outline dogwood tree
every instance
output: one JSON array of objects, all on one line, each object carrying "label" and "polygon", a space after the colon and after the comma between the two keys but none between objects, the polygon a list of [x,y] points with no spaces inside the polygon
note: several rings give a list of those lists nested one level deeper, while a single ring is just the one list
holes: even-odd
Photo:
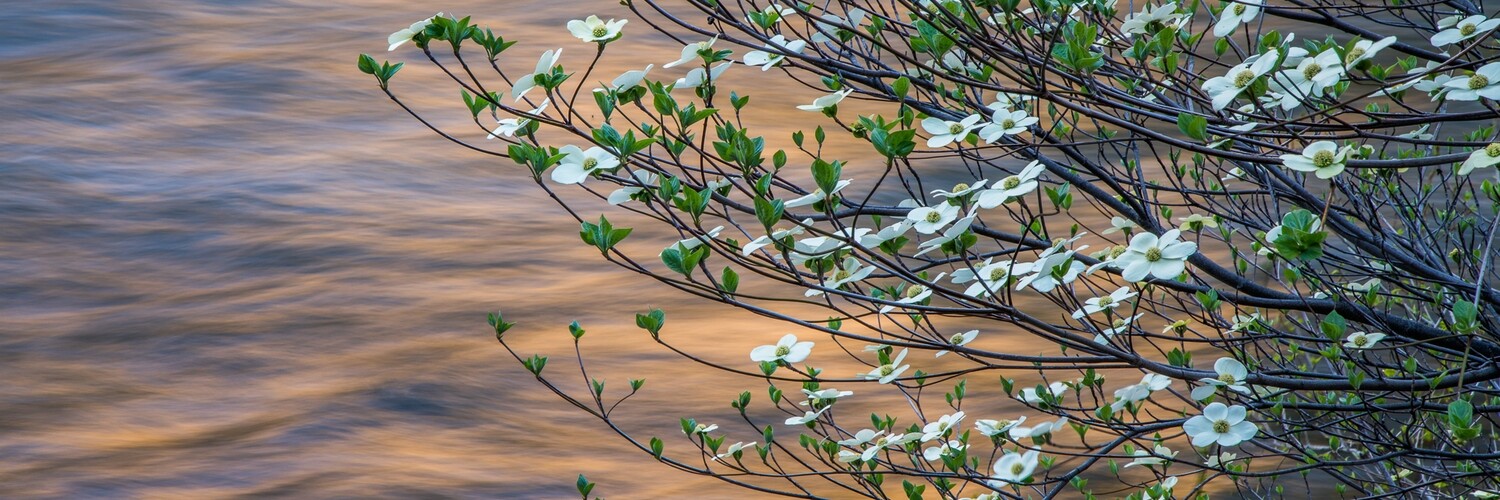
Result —
[{"label": "dogwood tree", "polygon": [[[581,240],[606,260],[688,293],[786,322],[736,363],[710,361],[673,347],[685,360],[743,376],[746,391],[732,404],[743,420],[732,427],[683,418],[678,438],[637,437],[611,422],[613,409],[645,384],[617,390],[589,378],[583,393],[565,391],[544,357],[511,350],[512,324],[496,313],[489,319],[502,345],[546,386],[662,463],[742,487],[796,497],[847,496],[937,498],[1269,496],[1293,491],[1358,497],[1489,498],[1500,488],[1495,419],[1500,410],[1500,292],[1496,286],[1500,72],[1494,11],[1469,0],[1388,3],[1242,0],[1137,3],[1093,0],[838,0],[808,3],[624,0],[637,19],[603,19],[585,11],[566,25],[577,46],[531,47],[462,18],[440,14],[390,35],[390,49],[415,50],[454,82],[473,121],[472,129],[440,130],[401,100],[395,65],[361,55],[359,65],[393,101],[448,140],[520,168],[577,220]],[[770,111],[751,100],[759,89],[733,89],[725,73],[780,74],[786,89],[805,89],[809,104]],[[628,48],[634,28],[660,30],[684,45],[676,61],[643,60]],[[761,112],[806,115],[806,128],[789,136],[763,137],[744,120]],[[670,311],[652,310],[634,318],[645,336],[671,347]],[[1011,411],[965,397],[982,383],[1012,396]],[[620,243],[662,231],[657,253],[626,252]],[[615,76],[594,71],[607,56],[641,68]],[[834,141],[861,143],[858,154],[834,156]],[[886,411],[840,411],[859,398]]]}]

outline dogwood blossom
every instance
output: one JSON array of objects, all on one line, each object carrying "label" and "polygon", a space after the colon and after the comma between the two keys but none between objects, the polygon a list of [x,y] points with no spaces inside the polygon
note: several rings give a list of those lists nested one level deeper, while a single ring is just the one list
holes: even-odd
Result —
[{"label": "dogwood blossom", "polygon": [[[1027,274],[1032,264],[1024,263],[1017,263],[1007,260],[986,264],[979,268],[973,281],[977,281],[964,290],[964,294],[972,297],[983,298],[1007,286],[1013,276]],[[959,274],[955,271],[955,277]]]},{"label": "dogwood blossom", "polygon": [[1111,227],[1103,230],[1100,234],[1109,234],[1123,231],[1128,235],[1135,229],[1139,227],[1135,222],[1120,216],[1113,216],[1110,221]]},{"label": "dogwood blossom", "polygon": [[1138,314],[1128,317],[1122,317],[1114,319],[1109,328],[1103,329],[1095,336],[1094,341],[1099,344],[1103,345],[1107,345],[1114,336],[1128,331],[1132,329],[1136,320],[1140,318],[1143,314]]},{"label": "dogwood blossom", "polygon": [[804,425],[817,420],[829,407],[825,407],[816,411],[806,411],[801,417],[791,417],[785,420],[785,425],[797,426]]},{"label": "dogwood blossom", "polygon": [[1075,319],[1080,319],[1087,315],[1091,315],[1102,311],[1111,310],[1124,304],[1126,300],[1134,297],[1138,294],[1127,287],[1122,287],[1107,295],[1086,300],[1083,307],[1073,312],[1072,317]]},{"label": "dogwood blossom", "polygon": [[1458,170],[1457,173],[1461,175],[1466,175],[1476,169],[1483,168],[1488,168],[1500,163],[1500,143],[1492,143],[1483,148],[1477,149],[1471,153]]},{"label": "dogwood blossom", "polygon": [[1065,428],[1068,422],[1068,417],[1061,417],[1055,421],[1045,422],[1033,427],[1014,426],[1009,431],[1009,435],[1012,440],[1018,440],[1024,438],[1040,438],[1047,435],[1061,430]]},{"label": "dogwood blossom", "polygon": [[388,51],[393,51],[400,46],[408,42],[412,41],[416,34],[421,33],[430,25],[435,18],[443,16],[442,11],[435,15],[426,19],[413,23],[407,28],[395,32],[388,36],[388,40],[389,46]]},{"label": "dogwood blossom", "polygon": [[1149,276],[1166,280],[1174,279],[1185,270],[1185,261],[1197,251],[1197,243],[1178,240],[1181,231],[1173,229],[1164,233],[1159,237],[1148,232],[1135,235],[1124,253],[1114,261],[1122,270],[1121,274],[1123,279],[1133,282],[1142,281]]},{"label": "dogwood blossom", "polygon": [[601,147],[595,146],[585,151],[575,145],[566,145],[558,151],[565,155],[551,173],[552,180],[562,184],[581,184],[594,172],[602,170],[610,170],[620,165],[619,158],[609,151]]},{"label": "dogwood blossom", "polygon": [[806,111],[812,111],[819,112],[825,109],[836,105],[853,92],[853,89],[847,88],[817,98],[810,104],[797,106],[797,108]]},{"label": "dogwood blossom", "polygon": [[1052,247],[1038,255],[1038,260],[1027,265],[1025,271],[1029,273],[1019,279],[1016,284],[1016,291],[1029,287],[1040,293],[1049,293],[1059,286],[1071,283],[1085,270],[1086,266],[1074,259],[1075,250],[1062,250],[1063,246],[1059,245]]},{"label": "dogwood blossom", "polygon": [[1123,467],[1140,466],[1152,466],[1159,465],[1175,458],[1178,453],[1163,445],[1155,444],[1152,450],[1140,449],[1132,451],[1132,457],[1138,457]]},{"label": "dogwood blossom", "polygon": [[1016,174],[1004,178],[992,185],[990,189],[981,192],[975,201],[976,206],[982,209],[992,209],[1035,190],[1039,184],[1037,180],[1047,167],[1038,161],[1033,161]]},{"label": "dogwood blossom", "polygon": [[710,70],[706,71],[702,68],[695,68],[689,71],[684,77],[677,80],[671,89],[675,90],[685,88],[697,88],[702,86],[707,83],[717,79],[732,65],[732,61],[727,61],[714,66]]},{"label": "dogwood blossom", "polygon": [[993,466],[993,479],[987,483],[991,488],[998,489],[1004,488],[1006,484],[1023,484],[1033,475],[1039,463],[1039,452],[1035,450],[1029,450],[1023,453],[1007,453],[995,462]]},{"label": "dogwood blossom", "polygon": [[628,202],[637,194],[646,190],[647,188],[654,187],[658,181],[658,176],[654,173],[644,169],[638,169],[632,172],[632,177],[639,185],[635,185],[622,187],[613,191],[607,198],[607,202],[612,205],[619,205]]},{"label": "dogwood blossom", "polygon": [[1140,382],[1118,389],[1114,393],[1115,401],[1110,405],[1113,410],[1118,411],[1128,405],[1148,399],[1153,392],[1163,390],[1171,385],[1172,379],[1163,375],[1152,373],[1147,373]]},{"label": "dogwood blossom", "polygon": [[807,225],[811,225],[813,221],[810,219],[805,219],[801,225],[785,229],[774,229],[770,235],[761,236],[744,245],[741,250],[742,255],[747,256],[759,249],[772,244],[773,240],[780,241],[788,237],[803,234]]},{"label": "dogwood blossom", "polygon": [[783,35],[776,35],[769,40],[769,44],[765,45],[765,50],[756,50],[748,52],[743,56],[742,61],[746,66],[759,66],[764,72],[783,62],[788,54],[800,54],[807,45],[807,41],[799,40],[788,41]]},{"label": "dogwood blossom", "polygon": [[941,148],[962,140],[971,132],[980,126],[978,122],[982,119],[982,115],[974,114],[957,121],[949,121],[934,117],[929,117],[922,120],[920,125],[930,136],[926,144],[930,148]]},{"label": "dogwood blossom", "polygon": [[1446,98],[1450,100],[1461,101],[1475,101],[1482,97],[1493,100],[1500,100],[1500,62],[1494,62],[1480,67],[1471,75],[1453,78],[1444,83],[1443,87],[1447,89]]},{"label": "dogwood blossom", "polygon": [[1346,53],[1343,63],[1346,70],[1356,68],[1363,62],[1372,59],[1378,52],[1391,45],[1398,39],[1393,36],[1389,36],[1378,41],[1360,40]]},{"label": "dogwood blossom", "polygon": [[1029,404],[1035,405],[1043,403],[1050,400],[1054,400],[1068,391],[1069,387],[1065,382],[1059,381],[1055,381],[1047,385],[1044,390],[1050,397],[1044,398],[1038,388],[1043,386],[1041,386],[1023,388],[1018,398]]},{"label": "dogwood blossom", "polygon": [[746,448],[752,447],[756,445],[755,440],[750,442],[737,442],[728,446],[725,453],[718,454],[712,459],[716,461],[721,460],[727,456],[732,456],[740,452]]},{"label": "dogwood blossom", "polygon": [[1349,145],[1339,149],[1337,144],[1331,141],[1322,140],[1312,143],[1299,155],[1286,154],[1281,156],[1284,165],[1289,169],[1305,172],[1313,172],[1319,179],[1329,179],[1339,174],[1345,169],[1347,158],[1352,149]]},{"label": "dogwood blossom", "polygon": [[1179,25],[1187,15],[1177,13],[1178,6],[1176,2],[1170,2],[1156,7],[1145,5],[1140,12],[1128,15],[1121,26],[1120,31],[1125,35],[1135,34],[1150,35],[1166,27]]},{"label": "dogwood blossom", "polygon": [[[954,346],[962,346],[967,344],[975,339],[980,332],[977,330],[968,330],[970,331],[953,334],[949,339],[949,343]],[[944,350],[940,350],[935,353],[935,357],[940,357],[951,351]]]},{"label": "dogwood blossom", "polygon": [[1387,336],[1383,333],[1354,332],[1347,337],[1344,346],[1351,349],[1366,349],[1374,347],[1380,341]]},{"label": "dogwood blossom", "polygon": [[1015,420],[980,419],[975,421],[975,429],[984,436],[992,438],[1003,434],[1007,434],[1011,429],[1025,422],[1026,417],[1022,416]]},{"label": "dogwood blossom", "polygon": [[510,95],[517,102],[538,85],[537,79],[550,73],[553,67],[557,65],[563,49],[559,49],[545,51],[538,60],[533,72],[522,76],[516,79]]},{"label": "dogwood blossom", "polygon": [[983,139],[985,143],[990,144],[995,142],[1008,135],[1021,134],[1028,127],[1038,122],[1038,118],[1029,116],[1025,110],[1018,110],[1014,111],[997,111],[990,122],[982,127],[978,132],[979,137]]},{"label": "dogwood blossom", "polygon": [[1246,421],[1246,408],[1238,405],[1230,406],[1215,402],[1205,406],[1202,414],[1188,419],[1183,426],[1185,432],[1189,435],[1193,446],[1202,447],[1217,443],[1221,446],[1234,446],[1253,438],[1258,432],[1258,428],[1254,423]]},{"label": "dogwood blossom", "polygon": [[1204,82],[1200,88],[1211,95],[1213,109],[1221,110],[1228,106],[1236,97],[1247,89],[1259,78],[1264,75],[1275,66],[1279,51],[1271,49],[1254,58],[1253,62],[1247,61],[1233,67],[1222,76],[1212,78]]},{"label": "dogwood blossom", "polygon": [[955,413],[941,416],[937,421],[930,422],[924,425],[921,440],[925,442],[934,440],[943,437],[958,425],[966,416],[962,410]]},{"label": "dogwood blossom", "polygon": [[931,193],[935,196],[947,199],[957,199],[982,189],[988,181],[982,179],[973,184],[963,183],[959,183],[954,186],[951,191],[943,190],[933,190]]},{"label": "dogwood blossom", "polygon": [[923,450],[923,457],[928,461],[935,461],[947,456],[953,455],[960,451],[967,449],[967,445],[957,440],[950,440],[950,441],[939,443],[939,445],[927,448]]},{"label": "dogwood blossom", "polygon": [[[493,139],[501,136],[508,137],[512,137],[531,123],[532,119],[513,117],[498,120],[498,127],[488,135],[486,139]],[[530,111],[528,114],[533,115],[540,115],[544,113],[549,104],[550,99],[545,99],[538,107]]]},{"label": "dogwood blossom", "polygon": [[699,57],[699,52],[711,48],[717,40],[717,36],[707,41],[691,43],[686,45],[681,50],[679,59],[664,64],[663,68],[670,68],[691,62]]},{"label": "dogwood blossom", "polygon": [[573,36],[585,42],[595,42],[606,43],[619,38],[623,27],[629,20],[625,19],[603,21],[596,15],[591,15],[583,20],[572,20],[567,23],[567,28]]},{"label": "dogwood blossom", "polygon": [[1448,27],[1429,38],[1432,45],[1439,47],[1462,42],[1479,35],[1491,31],[1500,25],[1500,19],[1489,19],[1482,15],[1474,15],[1461,18],[1456,16],[1445,19],[1439,23],[1439,27]]},{"label": "dogwood blossom", "polygon": [[1244,384],[1249,372],[1243,363],[1233,358],[1223,357],[1215,361],[1214,368],[1218,378],[1204,378],[1199,380],[1207,385],[1200,386],[1192,391],[1191,395],[1194,400],[1202,400],[1212,396],[1220,386],[1246,395],[1251,395],[1250,389]]},{"label": "dogwood blossom", "polygon": [[815,343],[810,341],[799,342],[795,334],[786,334],[776,344],[759,346],[752,350],[750,354],[750,359],[755,362],[783,362],[788,364],[799,363],[805,360],[809,355]]},{"label": "dogwood blossom", "polygon": [[808,397],[808,401],[800,403],[801,405],[821,404],[838,400],[837,399],[853,395],[853,391],[843,391],[831,388],[812,391],[804,388],[802,391]]},{"label": "dogwood blossom", "polygon": [[861,25],[868,14],[864,9],[852,8],[847,11],[847,18],[830,12],[822,15],[819,19],[814,21],[816,32],[811,35],[810,40],[815,43],[827,43],[836,40],[838,30],[850,30]]},{"label": "dogwood blossom", "polygon": [[908,353],[908,349],[903,348],[890,362],[876,367],[867,373],[863,374],[861,377],[867,380],[877,380],[882,384],[887,384],[891,382],[901,375],[911,365],[903,365],[902,362]]},{"label": "dogwood blossom", "polygon": [[920,244],[917,252],[912,256],[920,256],[937,249],[948,243],[957,239],[967,233],[976,217],[975,215],[970,215],[960,219],[952,226],[943,232],[942,236],[925,241]]},{"label": "dogwood blossom", "polygon": [[627,71],[613,79],[609,88],[594,88],[595,93],[612,91],[616,93],[622,93],[632,89],[638,86],[655,66],[649,63],[644,69]]},{"label": "dogwood blossom", "polygon": [[[874,266],[863,266],[855,257],[846,257],[840,266],[836,267],[829,275],[824,277],[822,286],[829,289],[838,289],[846,284],[863,280],[876,270]],[[809,297],[823,295],[823,291],[819,289],[808,289],[804,295]]]},{"label": "dogwood blossom", "polygon": [[1232,33],[1240,24],[1252,21],[1259,16],[1263,0],[1235,0],[1231,3],[1227,3],[1214,26],[1213,33],[1215,37],[1224,37]]},{"label": "dogwood blossom", "polygon": [[820,201],[826,200],[848,186],[852,184],[852,180],[839,180],[835,185],[831,193],[824,193],[821,188],[815,189],[813,192],[795,199],[789,200],[784,203],[784,208],[793,208],[812,205]]},{"label": "dogwood blossom", "polygon": [[922,234],[932,234],[941,230],[950,223],[957,219],[960,212],[960,206],[945,203],[941,203],[933,207],[918,207],[907,213],[906,220],[912,222],[912,228]]}]

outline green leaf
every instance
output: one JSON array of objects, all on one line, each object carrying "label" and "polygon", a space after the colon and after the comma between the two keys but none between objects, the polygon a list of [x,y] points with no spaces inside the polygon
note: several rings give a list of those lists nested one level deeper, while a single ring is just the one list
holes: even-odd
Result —
[{"label": "green leaf", "polygon": [[373,58],[367,54],[360,54],[358,58],[358,67],[361,72],[371,75],[375,75],[378,69],[377,64]]},{"label": "green leaf", "polygon": [[585,500],[587,500],[589,494],[595,486],[595,483],[589,482],[584,475],[580,474],[576,482],[577,489],[583,498]]},{"label": "green leaf", "polygon": [[658,336],[660,329],[664,326],[665,320],[665,314],[663,310],[659,309],[651,309],[648,313],[642,314],[638,313],[635,317],[637,326],[648,331],[654,337]]},{"label": "green leaf", "polygon": [[730,267],[726,266],[721,273],[720,288],[727,293],[735,293],[739,284],[740,279],[738,274]]},{"label": "green leaf", "polygon": [[780,200],[769,200],[762,198],[757,198],[754,200],[756,215],[757,219],[760,221],[768,233],[772,232],[775,225],[781,220],[784,213],[784,202]]},{"label": "green leaf", "polygon": [[1178,128],[1187,136],[1196,140],[1203,141],[1207,139],[1206,129],[1207,121],[1205,117],[1191,113],[1183,112],[1178,115],[1177,122]]},{"label": "green leaf", "polygon": [[1325,336],[1331,340],[1335,340],[1342,338],[1347,329],[1347,322],[1337,311],[1332,311],[1324,318],[1320,324],[1320,330]]}]

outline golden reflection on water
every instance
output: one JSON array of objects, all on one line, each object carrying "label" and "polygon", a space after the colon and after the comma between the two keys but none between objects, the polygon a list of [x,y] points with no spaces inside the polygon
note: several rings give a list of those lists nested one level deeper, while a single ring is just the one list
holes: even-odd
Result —
[{"label": "golden reflection on water", "polygon": [[[631,314],[656,306],[669,309],[666,339],[694,353],[751,368],[745,353],[787,331],[786,326],[684,296],[607,264],[576,240],[575,225],[510,161],[476,155],[444,142],[399,111],[352,63],[360,51],[413,63],[397,78],[396,90],[441,124],[463,124],[461,101],[411,45],[385,54],[385,35],[437,10],[473,16],[521,42],[510,51],[519,69],[548,47],[565,46],[564,64],[580,66],[593,48],[568,37],[564,22],[588,14],[623,16],[615,2],[452,0],[420,6],[410,2],[247,1],[215,3],[164,0],[31,2],[6,8],[17,31],[0,32],[0,56],[8,70],[0,82],[0,185],[0,298],[0,480],[2,496],[108,497],[349,496],[569,497],[578,472],[601,483],[595,494],[613,498],[695,498],[716,482],[675,472],[651,461],[545,391],[499,348],[483,324],[484,313],[498,307],[520,325],[512,334],[518,347],[552,355],[555,374],[569,369],[565,324],[577,318],[589,331],[583,346],[597,364],[590,371],[618,391],[628,378],[647,377],[646,390],[617,414],[643,440],[659,434],[672,452],[683,450],[677,417],[720,423],[732,441],[759,439],[756,432],[735,422],[727,403],[743,389],[763,400],[764,386],[686,366],[633,327]],[[728,75],[755,99],[757,131],[784,145],[791,125],[808,126],[820,117],[793,109],[820,94],[740,66]],[[682,73],[659,69],[680,48],[634,21],[625,30],[635,52],[608,58],[596,81],[654,62],[653,79]],[[992,324],[976,346],[1041,352],[1049,347],[1018,344]],[[629,242],[640,255],[652,255],[674,237],[644,229]],[[992,378],[970,383],[974,401],[1004,400]],[[857,365],[836,361],[832,343],[822,344],[830,373],[855,373]],[[873,408],[855,398],[844,413],[856,427]],[[953,184],[936,172],[960,169],[933,164],[934,189]]]}]

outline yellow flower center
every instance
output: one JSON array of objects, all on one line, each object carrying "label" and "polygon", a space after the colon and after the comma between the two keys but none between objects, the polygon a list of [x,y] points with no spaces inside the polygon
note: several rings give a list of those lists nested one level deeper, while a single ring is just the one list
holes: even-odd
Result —
[{"label": "yellow flower center", "polygon": [[957,193],[967,190],[970,186],[965,183],[958,183],[952,188],[952,192]]},{"label": "yellow flower center", "polygon": [[914,298],[922,294],[924,290],[919,286],[912,286],[905,291],[904,296],[909,299]]},{"label": "yellow flower center", "polygon": [[1469,89],[1476,90],[1483,88],[1491,84],[1486,76],[1479,74],[1474,74],[1469,78],[1468,85]]},{"label": "yellow flower center", "polygon": [[1121,245],[1115,245],[1117,246],[1111,247],[1109,256],[1111,259],[1116,258],[1124,254],[1128,249],[1128,247]]},{"label": "yellow flower center", "polygon": [[1486,154],[1491,157],[1500,157],[1500,143],[1493,143],[1485,147]]},{"label": "yellow flower center", "polygon": [[1473,34],[1477,31],[1477,26],[1472,23],[1463,23],[1459,28],[1459,32],[1462,36],[1467,37]]},{"label": "yellow flower center", "polygon": [[834,273],[833,277],[835,281],[843,281],[848,279],[852,274],[848,271],[843,269],[839,269]]},{"label": "yellow flower center", "polygon": [[1021,179],[1015,176],[1011,176],[1006,178],[1002,181],[1002,185],[1004,189],[1013,189],[1021,184]]},{"label": "yellow flower center", "polygon": [[1355,346],[1362,347],[1366,345],[1368,341],[1367,337],[1363,335],[1357,335],[1353,337],[1352,336],[1351,341]]},{"label": "yellow flower center", "polygon": [[600,26],[593,29],[592,32],[593,37],[603,37],[607,35],[608,31],[606,27]]},{"label": "yellow flower center", "polygon": [[1107,308],[1113,306],[1116,300],[1111,296],[1105,296],[1100,298],[1098,302],[1098,306],[1102,308]]},{"label": "yellow flower center", "polygon": [[1303,71],[1304,78],[1310,80],[1312,79],[1321,72],[1323,68],[1319,64],[1313,63],[1305,67]]},{"label": "yellow flower center", "polygon": [[1228,384],[1234,384],[1237,380],[1234,375],[1226,373],[1227,374],[1221,374],[1218,378],[1219,381]]},{"label": "yellow flower center", "polygon": [[949,134],[956,134],[960,133],[963,129],[962,125],[957,123],[953,123],[949,125]]},{"label": "yellow flower center", "polygon": [[1179,320],[1171,325],[1173,331],[1179,334],[1183,333],[1187,330],[1188,324],[1185,320]]},{"label": "yellow flower center", "polygon": [[988,279],[990,281],[997,281],[1003,278],[1007,275],[1008,271],[1003,268],[997,268],[992,270],[989,274]]},{"label": "yellow flower center", "polygon": [[1238,16],[1243,15],[1246,9],[1246,6],[1242,4],[1235,4],[1233,7],[1233,11],[1234,15]]},{"label": "yellow flower center", "polygon": [[1222,434],[1229,432],[1231,426],[1227,420],[1218,420],[1213,422],[1213,430],[1215,433]]},{"label": "yellow flower center", "polygon": [[1015,127],[1015,121],[1010,119],[1006,119],[1001,122],[1002,129],[1009,129]]},{"label": "yellow flower center", "polygon": [[791,347],[789,346],[779,345],[775,350],[775,357],[783,357],[789,355],[791,352]]},{"label": "yellow flower center", "polygon": [[1345,64],[1353,64],[1362,58],[1363,58],[1366,53],[1365,49],[1356,47],[1350,50],[1345,59]]},{"label": "yellow flower center", "polygon": [[1016,463],[1011,468],[1011,473],[1014,475],[1020,475],[1024,470],[1024,465],[1020,463]]},{"label": "yellow flower center", "polygon": [[893,365],[887,364],[880,367],[879,371],[882,376],[887,376],[893,373],[895,369]]},{"label": "yellow flower center", "polygon": [[1155,262],[1160,261],[1163,257],[1162,253],[1160,249],[1156,247],[1153,247],[1148,249],[1145,253],[1145,259],[1149,262]]},{"label": "yellow flower center", "polygon": [[1335,154],[1330,151],[1323,150],[1314,154],[1312,161],[1315,167],[1320,168],[1326,168],[1332,166],[1335,162]]},{"label": "yellow flower center", "polygon": [[934,211],[929,213],[924,219],[927,222],[932,223],[936,223],[942,221],[942,214],[936,211]]},{"label": "yellow flower center", "polygon": [[1247,87],[1256,79],[1256,74],[1252,71],[1248,69],[1244,69],[1237,73],[1234,78],[1234,86],[1241,88]]},{"label": "yellow flower center", "polygon": [[1120,328],[1124,327],[1128,324],[1124,318],[1116,318],[1112,323],[1113,328]]},{"label": "yellow flower center", "polygon": [[958,344],[962,343],[964,339],[964,335],[961,333],[951,335],[950,339],[950,343],[957,345]]},{"label": "yellow flower center", "polygon": [[583,161],[582,166],[586,169],[591,169],[596,167],[599,165],[599,161],[594,158],[587,158]]}]

